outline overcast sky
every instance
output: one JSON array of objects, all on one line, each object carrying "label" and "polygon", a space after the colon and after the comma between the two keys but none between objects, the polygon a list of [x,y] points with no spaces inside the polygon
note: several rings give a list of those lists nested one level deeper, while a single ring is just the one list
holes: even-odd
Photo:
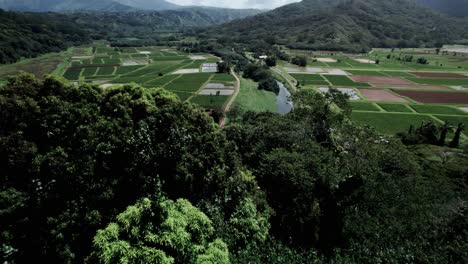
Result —
[{"label": "overcast sky", "polygon": [[248,8],[267,9],[271,9],[287,4],[294,2],[298,2],[301,0],[166,0],[179,5],[199,5],[219,7],[234,8]]}]

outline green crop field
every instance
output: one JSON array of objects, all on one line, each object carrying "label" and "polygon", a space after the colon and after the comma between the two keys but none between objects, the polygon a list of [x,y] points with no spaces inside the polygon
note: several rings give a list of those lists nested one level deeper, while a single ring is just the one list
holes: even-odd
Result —
[{"label": "green crop field", "polygon": [[211,80],[211,81],[216,82],[235,82],[236,80],[233,75],[229,74],[215,74]]},{"label": "green crop field", "polygon": [[115,67],[100,67],[97,72],[96,75],[112,75],[114,73],[115,69]]},{"label": "green crop field", "polygon": [[174,93],[178,96],[181,101],[185,101],[190,98],[190,97],[196,95],[193,93],[185,92],[173,91],[173,93]]},{"label": "green crop field", "polygon": [[67,69],[63,76],[65,78],[69,80],[78,80],[80,77],[80,73],[81,75],[82,68],[71,68]]},{"label": "green crop field", "polygon": [[85,68],[82,73],[82,75],[86,77],[95,75],[95,72],[96,74],[98,68]]},{"label": "green crop field", "polygon": [[202,107],[210,109],[220,109],[224,108],[225,105],[230,97],[231,96],[205,95],[197,95],[190,100],[191,103],[196,104]]},{"label": "green crop field", "polygon": [[329,85],[329,84],[321,75],[317,74],[289,74],[304,86],[309,85]]},{"label": "green crop field", "polygon": [[350,106],[351,106],[353,110],[362,111],[380,111],[380,110],[374,103],[364,102],[350,102]]},{"label": "green crop field", "polygon": [[204,83],[208,81],[212,74],[208,73],[197,73],[193,74],[185,74],[178,78],[173,81],[165,86],[166,89],[170,90],[186,92],[195,92],[199,90]]},{"label": "green crop field", "polygon": [[432,105],[411,105],[411,106],[416,112],[421,113],[431,114],[452,115],[468,115],[468,113],[465,112],[457,108],[452,107],[448,106]]},{"label": "green crop field", "polygon": [[412,111],[406,104],[402,104],[384,103],[378,103],[378,105],[386,111],[389,112],[404,112],[411,113]]},{"label": "green crop field", "polygon": [[338,86],[342,86],[361,87],[369,87],[371,86],[367,83],[363,83],[355,82],[348,77],[347,76],[335,75],[326,75],[325,78],[333,84],[331,85]]},{"label": "green crop field", "polygon": [[353,112],[351,115],[352,120],[356,123],[360,125],[367,125],[376,129],[377,132],[388,135],[394,135],[399,132],[407,131],[411,125],[415,126],[419,126],[422,122],[426,121],[431,121],[436,122],[433,118],[427,115],[411,114],[387,113],[358,112]]},{"label": "green crop field", "polygon": [[177,78],[178,78],[182,75],[167,75],[154,79],[143,84],[143,86],[148,87],[158,87],[163,86]]},{"label": "green crop field", "polygon": [[143,68],[141,67],[145,67],[141,65],[137,65],[133,66],[122,66],[118,67],[116,72],[114,73],[117,75],[123,75],[137,70]]}]

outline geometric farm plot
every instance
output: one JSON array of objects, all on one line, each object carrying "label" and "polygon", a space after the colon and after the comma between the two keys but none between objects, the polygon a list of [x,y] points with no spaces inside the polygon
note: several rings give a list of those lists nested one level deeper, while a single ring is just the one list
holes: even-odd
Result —
[{"label": "geometric farm plot", "polygon": [[400,97],[393,94],[392,93],[385,90],[365,89],[361,89],[359,90],[361,94],[361,95],[365,97],[369,100],[372,101],[393,102],[409,102],[405,99]]},{"label": "geometric farm plot", "polygon": [[225,83],[207,83],[205,86],[206,89],[234,89],[234,86],[226,86]]},{"label": "geometric farm plot", "polygon": [[173,72],[170,74],[189,74],[198,73],[201,71],[197,68],[193,69],[180,69]]},{"label": "geometric farm plot", "polygon": [[220,95],[225,96],[234,94],[234,90],[222,89],[204,89],[198,94],[201,95]]},{"label": "geometric farm plot", "polygon": [[325,73],[325,72],[322,68],[318,67],[302,67],[289,66],[283,68],[289,73],[295,73],[312,74]]},{"label": "geometric farm plot", "polygon": [[217,63],[204,63],[202,66],[202,72],[205,73],[214,73],[218,72],[218,67]]},{"label": "geometric farm plot", "polygon": [[325,69],[326,72],[322,74],[325,75],[335,75],[348,76],[349,74],[343,70],[339,69],[332,68],[328,69]]},{"label": "geometric farm plot", "polygon": [[395,77],[389,77],[369,76],[351,76],[352,79],[357,82],[367,82],[371,83],[390,84],[413,84],[409,81],[401,78]]}]

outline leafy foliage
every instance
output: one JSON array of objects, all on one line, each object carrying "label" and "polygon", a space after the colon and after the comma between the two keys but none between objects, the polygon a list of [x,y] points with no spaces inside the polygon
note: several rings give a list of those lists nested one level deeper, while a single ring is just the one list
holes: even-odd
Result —
[{"label": "leafy foliage", "polygon": [[94,251],[90,259],[94,263],[201,263],[229,263],[229,259],[226,244],[220,240],[212,240],[214,230],[208,217],[192,205],[186,200],[180,199],[175,202],[169,200],[153,201],[145,197],[135,205],[128,207],[126,211],[118,215],[115,223],[111,223],[104,229],[98,231],[94,239]]}]

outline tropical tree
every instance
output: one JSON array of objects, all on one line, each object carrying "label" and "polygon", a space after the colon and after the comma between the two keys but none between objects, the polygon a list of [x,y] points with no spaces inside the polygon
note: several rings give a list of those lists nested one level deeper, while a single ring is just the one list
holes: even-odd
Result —
[{"label": "tropical tree", "polygon": [[91,263],[95,262],[108,264],[117,263],[161,263],[166,264],[177,263],[230,264],[227,246],[222,240],[214,238],[214,230],[210,219],[187,200],[181,199],[174,201],[166,199],[154,199],[144,198],[117,216],[115,222],[111,223],[105,228],[98,231],[94,239],[94,251],[88,259]]}]

